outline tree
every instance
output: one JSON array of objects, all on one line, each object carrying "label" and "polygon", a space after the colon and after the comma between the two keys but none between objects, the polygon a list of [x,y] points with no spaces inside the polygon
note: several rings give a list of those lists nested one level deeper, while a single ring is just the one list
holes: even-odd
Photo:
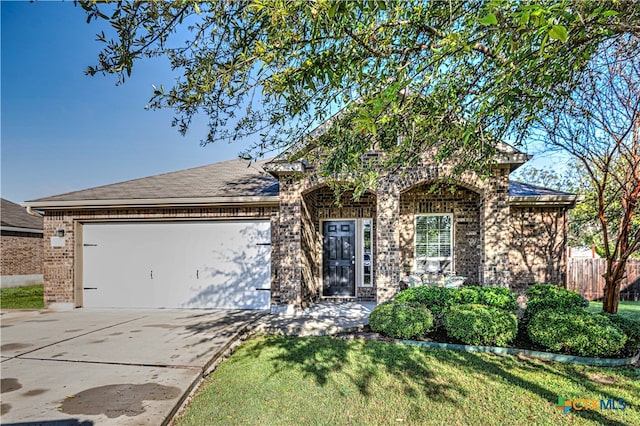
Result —
[{"label": "tree", "polygon": [[636,53],[640,38],[629,35],[605,43],[590,62],[570,97],[557,104],[536,126],[540,137],[552,148],[561,149],[573,156],[585,170],[592,190],[588,194],[592,199],[600,226],[604,255],[607,262],[603,308],[604,312],[617,313],[621,282],[624,276],[628,258],[640,249],[640,224],[635,214],[640,198],[640,62]]},{"label": "tree", "polygon": [[[627,34],[640,34],[640,9],[634,0],[602,1],[432,1],[327,1],[233,0],[100,3],[80,0],[89,20],[108,21],[114,34],[97,34],[104,45],[96,65],[88,68],[88,74],[116,74],[119,84],[125,81],[140,58],[166,56],[180,76],[171,88],[156,87],[149,108],[171,108],[176,112],[174,123],[184,134],[195,115],[204,114],[209,118],[209,131],[202,143],[260,135],[251,155],[259,156],[310,140],[326,157],[322,172],[331,176],[349,175],[357,193],[376,184],[379,171],[413,163],[425,152],[435,150],[435,159],[455,159],[459,170],[472,169],[486,173],[493,160],[493,138],[509,138],[515,145],[527,137],[530,123],[568,94],[579,81],[587,63],[603,42]],[[341,119],[331,121],[331,138],[313,138],[309,131],[338,112]],[[372,149],[383,149],[386,155],[376,164],[361,161],[362,154]]]}]

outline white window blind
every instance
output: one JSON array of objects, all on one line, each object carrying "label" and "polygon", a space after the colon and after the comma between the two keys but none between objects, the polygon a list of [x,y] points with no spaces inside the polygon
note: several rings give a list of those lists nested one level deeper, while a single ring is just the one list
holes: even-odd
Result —
[{"label": "white window blind", "polygon": [[417,215],[415,221],[415,266],[417,271],[435,273],[450,272],[452,259],[452,215]]}]

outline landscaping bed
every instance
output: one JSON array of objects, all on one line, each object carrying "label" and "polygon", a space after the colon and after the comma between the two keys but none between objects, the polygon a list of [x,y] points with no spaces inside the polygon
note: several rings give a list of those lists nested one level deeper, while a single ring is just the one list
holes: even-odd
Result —
[{"label": "landscaping bed", "polygon": [[[469,345],[514,348],[582,357],[609,358],[631,358],[638,354],[640,347],[640,322],[626,316],[591,312],[586,301],[578,294],[553,285],[539,284],[531,287],[527,293],[529,301],[525,310],[519,309],[514,294],[504,288],[470,286],[459,289],[450,289],[438,287],[415,287],[402,291],[391,301],[380,305],[374,309],[370,318],[371,330],[394,339]],[[626,309],[633,312],[633,305]]]}]

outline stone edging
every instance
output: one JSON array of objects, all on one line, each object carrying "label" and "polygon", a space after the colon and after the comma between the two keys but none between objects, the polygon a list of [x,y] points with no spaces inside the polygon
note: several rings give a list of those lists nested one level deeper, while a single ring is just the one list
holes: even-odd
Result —
[{"label": "stone edging", "polygon": [[436,349],[443,349],[470,352],[486,352],[501,355],[522,355],[528,357],[542,360],[585,365],[609,367],[616,367],[635,364],[640,360],[640,352],[633,357],[625,358],[600,358],[575,356],[523,349],[485,346],[477,346],[456,344],[402,340],[395,339],[395,342],[406,345],[424,347]]}]

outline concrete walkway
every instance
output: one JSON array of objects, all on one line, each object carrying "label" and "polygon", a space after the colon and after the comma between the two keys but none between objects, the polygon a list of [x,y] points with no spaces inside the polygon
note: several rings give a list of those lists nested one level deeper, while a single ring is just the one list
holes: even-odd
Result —
[{"label": "concrete walkway", "polygon": [[376,305],[375,303],[337,302],[319,302],[300,313],[293,315],[271,315],[260,318],[255,324],[255,331],[268,334],[275,334],[309,336],[331,335],[346,332],[362,330],[369,323],[369,315]]}]

